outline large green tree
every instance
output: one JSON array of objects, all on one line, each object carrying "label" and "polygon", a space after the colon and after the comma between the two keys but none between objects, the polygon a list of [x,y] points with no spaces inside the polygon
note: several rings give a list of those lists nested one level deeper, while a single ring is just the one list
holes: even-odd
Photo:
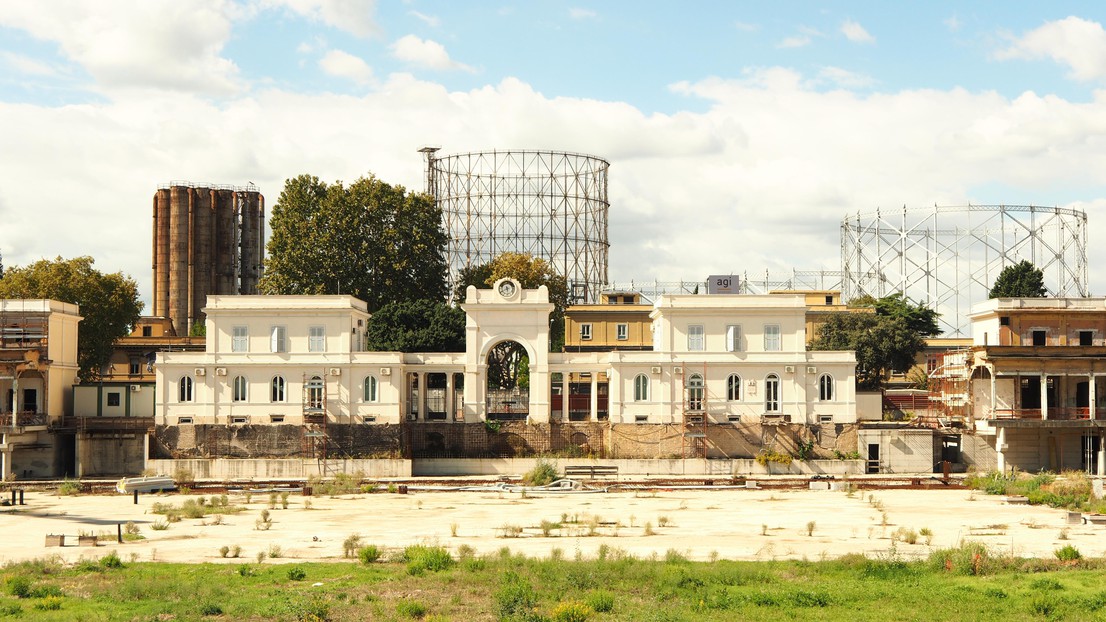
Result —
[{"label": "large green tree", "polygon": [[568,292],[567,279],[558,273],[549,262],[526,253],[505,252],[499,255],[486,264],[479,264],[460,270],[455,295],[456,300],[464,301],[466,287],[471,285],[481,288],[489,288],[499,279],[509,277],[518,280],[522,288],[537,288],[543,285],[547,287],[550,302],[555,306],[550,316],[550,351],[560,351],[564,343],[564,314],[568,304]]},{"label": "large green tree", "polygon": [[93,268],[93,257],[84,256],[70,259],[41,260],[25,267],[15,266],[8,268],[0,280],[0,298],[29,299],[46,298],[79,305],[82,320],[79,326],[78,357],[80,378],[85,381],[94,380],[100,377],[102,367],[110,360],[115,340],[129,334],[139,319],[143,306],[139,299],[137,283],[131,278],[119,272],[106,274]]},{"label": "large green tree", "polygon": [[465,333],[466,317],[462,310],[440,301],[416,300],[412,301],[398,301],[386,304],[374,313],[369,322],[367,332],[367,349],[375,351],[428,352],[463,352],[465,348]]},{"label": "large green tree", "polygon": [[938,336],[942,331],[938,324],[939,313],[926,305],[913,303],[901,293],[896,293],[877,299],[869,295],[862,296],[851,301],[849,307],[873,307],[878,315],[899,318],[903,320],[909,328],[923,337]]},{"label": "large green tree", "polygon": [[914,364],[916,355],[926,346],[921,335],[909,326],[905,318],[887,315],[843,312],[831,314],[819,329],[817,338],[811,344],[811,350],[855,350],[857,359],[856,381],[857,387],[863,390],[877,390],[891,370],[909,370]]},{"label": "large green tree", "polygon": [[447,236],[442,225],[441,211],[430,196],[387,184],[372,175],[358,179],[347,187],[340,180],[330,185],[309,174],[287,180],[273,211],[270,221],[271,234],[265,271],[259,286],[262,292],[270,294],[350,294],[365,301],[372,313],[392,301],[443,300],[446,294],[446,265],[444,252]]},{"label": "large green tree", "polygon": [[1042,271],[1027,260],[1023,260],[1018,263],[1006,267],[1001,271],[989,293],[989,298],[1047,297],[1047,290],[1044,284],[1044,275]]}]

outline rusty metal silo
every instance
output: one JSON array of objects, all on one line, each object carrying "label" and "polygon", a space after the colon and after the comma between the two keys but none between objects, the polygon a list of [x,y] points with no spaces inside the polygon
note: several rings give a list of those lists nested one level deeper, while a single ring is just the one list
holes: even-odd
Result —
[{"label": "rusty metal silo", "polygon": [[187,335],[192,324],[203,319],[202,309],[209,295],[256,293],[263,263],[264,199],[252,184],[245,188],[230,186],[195,185],[187,182],[172,182],[159,188],[153,200],[154,315],[172,318],[172,326],[178,335]]}]

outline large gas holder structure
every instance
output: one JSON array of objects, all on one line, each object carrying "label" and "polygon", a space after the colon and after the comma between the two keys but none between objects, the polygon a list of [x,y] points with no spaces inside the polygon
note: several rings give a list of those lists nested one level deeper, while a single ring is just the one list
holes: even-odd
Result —
[{"label": "large gas holder structure", "polygon": [[608,161],[592,155],[561,151],[529,150],[498,150],[439,155],[437,146],[419,149],[426,156],[426,189],[441,210],[448,241],[446,252],[451,293],[461,269],[487,263],[503,252],[526,253],[549,262],[557,273],[566,277],[571,302],[596,302],[600,293],[608,284],[608,212]]},{"label": "large gas holder structure", "polygon": [[208,295],[256,294],[263,267],[265,215],[264,198],[253,184],[245,186],[194,184],[184,181],[174,181],[158,187],[153,199],[153,310],[155,317],[169,317],[178,336],[188,335],[192,324],[203,319],[202,311]]}]

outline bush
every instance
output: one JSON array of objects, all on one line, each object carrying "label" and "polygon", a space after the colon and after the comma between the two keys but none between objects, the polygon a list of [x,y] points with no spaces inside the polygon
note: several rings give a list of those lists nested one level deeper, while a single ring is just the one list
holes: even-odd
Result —
[{"label": "bush", "polygon": [[567,601],[558,604],[553,610],[551,616],[553,621],[558,622],[585,622],[593,612],[588,606],[583,603],[576,601]]},{"label": "bush", "polygon": [[62,601],[61,597],[57,596],[48,596],[43,598],[32,606],[36,609],[44,611],[55,611],[61,609]]},{"label": "bush", "polygon": [[427,607],[421,603],[417,601],[403,599],[396,602],[396,613],[403,617],[415,619],[421,619],[427,614]]},{"label": "bush", "polygon": [[968,575],[978,575],[983,574],[990,570],[993,564],[987,547],[981,543],[975,542],[964,542],[958,548],[939,549],[932,552],[927,561],[933,570],[943,570]]},{"label": "bush", "polygon": [[125,567],[123,563],[114,550],[100,559],[99,563],[103,568],[116,569]]},{"label": "bush", "polygon": [[352,534],[345,539],[343,543],[343,557],[347,558],[351,558],[356,555],[361,544],[361,536],[357,534]]},{"label": "bush", "polygon": [[522,476],[522,482],[527,485],[538,486],[546,485],[552,482],[558,478],[557,466],[555,462],[549,461],[543,458],[539,458],[533,468]]},{"label": "bush", "polygon": [[421,545],[409,546],[404,550],[403,557],[407,564],[407,573],[413,575],[418,575],[428,571],[435,572],[445,570],[451,567],[455,562],[447,550],[441,547],[430,547]]},{"label": "bush", "polygon": [[380,558],[381,554],[379,548],[375,545],[367,545],[369,546],[364,546],[357,549],[357,556],[362,563],[367,565],[375,562]]},{"label": "bush", "polygon": [[17,575],[9,578],[7,582],[8,591],[13,596],[17,598],[28,598],[31,596],[32,586],[30,579],[24,576]]},{"label": "bush", "polygon": [[516,616],[522,616],[532,613],[537,601],[536,595],[532,587],[528,582],[513,571],[507,571],[504,575],[500,588],[495,594],[495,600],[499,619],[506,619]]},{"label": "bush", "polygon": [[613,593],[606,591],[598,591],[590,593],[584,601],[594,612],[604,613],[612,611],[614,607],[615,599]]},{"label": "bush", "polygon": [[206,603],[200,606],[200,614],[203,616],[218,616],[223,614],[223,610],[220,605],[213,603]]},{"label": "bush", "polygon": [[79,481],[65,479],[58,487],[57,494],[61,496],[68,496],[77,494],[82,490]]},{"label": "bush", "polygon": [[1058,560],[1066,562],[1076,561],[1082,558],[1080,551],[1075,547],[1069,544],[1055,550],[1055,555]]},{"label": "bush", "polygon": [[289,580],[296,581],[300,581],[306,578],[306,572],[303,567],[299,566],[293,566],[287,570],[287,576]]}]

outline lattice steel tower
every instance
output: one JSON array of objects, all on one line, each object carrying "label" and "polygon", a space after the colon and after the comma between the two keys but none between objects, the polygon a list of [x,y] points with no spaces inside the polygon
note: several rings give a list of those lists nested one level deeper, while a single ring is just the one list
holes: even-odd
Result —
[{"label": "lattice steel tower", "polygon": [[883,210],[844,218],[841,225],[841,256],[843,297],[847,300],[865,294],[879,297],[899,291],[918,303],[925,303],[942,313],[940,320],[945,336],[968,335],[971,327],[966,316],[972,305],[985,300],[1001,269],[1026,259],[1043,271],[1049,296],[1087,296],[1087,215],[1082,210],[1033,206],[981,206],[969,205]]},{"label": "lattice steel tower", "polygon": [[528,253],[546,260],[568,280],[570,296],[574,301],[595,301],[608,280],[608,161],[594,156],[564,152],[524,150],[493,151],[437,156],[437,148],[429,147],[420,150],[427,158],[427,191],[442,209],[444,225],[450,238],[447,251],[451,292],[458,272],[463,268],[488,262],[502,252]]}]

